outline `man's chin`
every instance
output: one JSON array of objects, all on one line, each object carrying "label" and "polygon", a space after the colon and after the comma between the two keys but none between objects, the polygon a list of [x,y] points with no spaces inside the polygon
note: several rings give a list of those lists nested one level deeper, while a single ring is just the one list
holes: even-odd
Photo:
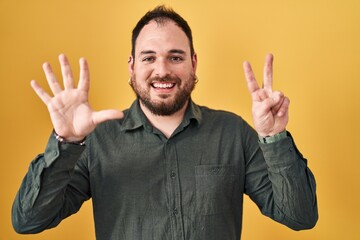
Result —
[{"label": "man's chin", "polygon": [[179,111],[183,107],[185,103],[177,103],[176,101],[172,101],[169,99],[161,99],[157,100],[152,100],[151,102],[145,101],[140,100],[143,106],[147,108],[152,114],[160,116],[170,116],[174,114]]},{"label": "man's chin", "polygon": [[157,94],[157,99],[161,101],[162,100],[167,100],[171,98],[171,95],[169,94],[159,94],[158,96]]}]

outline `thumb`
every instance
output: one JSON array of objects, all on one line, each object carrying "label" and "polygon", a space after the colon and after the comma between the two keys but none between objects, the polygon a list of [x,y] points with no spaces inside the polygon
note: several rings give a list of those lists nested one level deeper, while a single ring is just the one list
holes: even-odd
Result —
[{"label": "thumb", "polygon": [[100,123],[108,120],[119,119],[123,118],[124,117],[124,113],[122,111],[111,109],[107,110],[103,110],[99,111],[93,113],[93,121],[95,124],[96,125]]},{"label": "thumb", "polygon": [[279,102],[280,98],[274,97],[275,98],[271,97],[269,97],[265,99],[261,102],[260,108],[261,110],[267,112],[269,111]]}]

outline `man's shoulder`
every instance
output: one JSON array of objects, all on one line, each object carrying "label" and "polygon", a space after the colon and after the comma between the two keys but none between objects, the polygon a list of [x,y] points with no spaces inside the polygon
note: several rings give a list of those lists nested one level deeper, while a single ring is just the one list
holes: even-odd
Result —
[{"label": "man's shoulder", "polygon": [[223,118],[231,120],[239,120],[243,121],[243,118],[239,115],[233,112],[225,110],[220,109],[216,109],[205,106],[198,105],[199,108],[204,116],[209,117]]},{"label": "man's shoulder", "polygon": [[203,124],[207,124],[219,126],[222,125],[226,125],[234,127],[236,126],[243,127],[247,127],[248,123],[239,115],[234,112],[221,109],[216,109],[205,106],[199,105],[197,105],[197,106],[201,113],[201,121]]},{"label": "man's shoulder", "polygon": [[118,119],[108,120],[101,123],[97,125],[94,131],[94,132],[99,133],[109,133],[114,132],[120,129],[122,129],[121,128],[123,121],[123,117],[122,119]]}]

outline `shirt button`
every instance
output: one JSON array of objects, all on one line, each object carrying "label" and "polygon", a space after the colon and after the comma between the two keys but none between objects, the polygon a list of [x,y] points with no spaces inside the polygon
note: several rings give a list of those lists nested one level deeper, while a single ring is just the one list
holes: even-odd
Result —
[{"label": "shirt button", "polygon": [[177,208],[174,208],[173,210],[173,214],[176,215],[178,214],[178,212]]},{"label": "shirt button", "polygon": [[170,176],[173,180],[176,176],[176,174],[173,170],[170,175]]}]

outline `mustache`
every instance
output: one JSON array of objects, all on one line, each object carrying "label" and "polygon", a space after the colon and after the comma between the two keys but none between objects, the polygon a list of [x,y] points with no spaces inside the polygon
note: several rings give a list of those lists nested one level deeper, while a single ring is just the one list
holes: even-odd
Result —
[{"label": "mustache", "polygon": [[148,79],[148,83],[151,83],[149,84],[156,82],[163,82],[180,83],[181,81],[182,80],[178,77],[169,76],[161,77],[156,76]]}]

